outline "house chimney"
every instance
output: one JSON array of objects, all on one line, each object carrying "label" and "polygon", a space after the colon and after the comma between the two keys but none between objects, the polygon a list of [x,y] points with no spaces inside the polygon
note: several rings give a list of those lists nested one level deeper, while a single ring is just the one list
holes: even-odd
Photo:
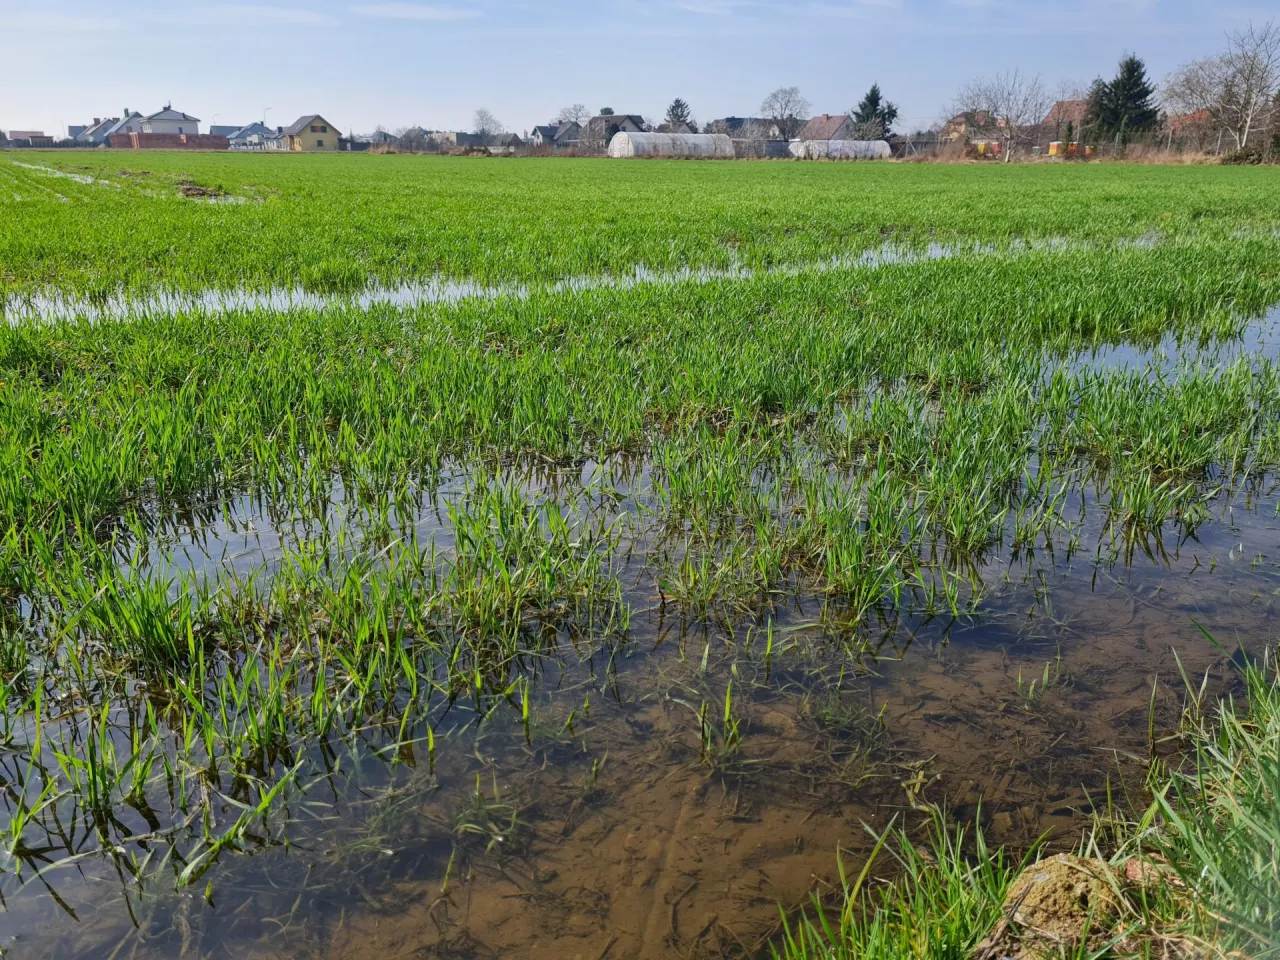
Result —
[{"label": "house chimney", "polygon": [[96,126],[100,124],[102,119],[98,117],[94,117],[93,120],[93,125]]},{"label": "house chimney", "polygon": [[282,125],[277,127],[277,131],[278,135],[283,133],[283,129]]}]

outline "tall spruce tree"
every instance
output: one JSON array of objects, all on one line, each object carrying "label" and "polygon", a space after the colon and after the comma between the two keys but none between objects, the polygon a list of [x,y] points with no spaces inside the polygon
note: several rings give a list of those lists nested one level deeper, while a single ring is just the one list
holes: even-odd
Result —
[{"label": "tall spruce tree", "polygon": [[1109,98],[1109,86],[1101,77],[1097,77],[1090,86],[1087,96],[1084,122],[1083,127],[1088,129],[1092,141],[1096,142],[1100,134],[1104,132],[1106,119],[1110,109]]},{"label": "tall spruce tree", "polygon": [[1148,78],[1144,62],[1133,54],[1121,61],[1116,77],[1109,84],[1112,104],[1116,115],[1116,129],[1139,132],[1151,130],[1158,124],[1159,114],[1154,100],[1156,89]]},{"label": "tall spruce tree", "polygon": [[691,110],[687,102],[677,96],[667,108],[665,121],[669,126],[674,127],[684,124],[690,124],[691,116]]},{"label": "tall spruce tree", "polygon": [[873,84],[855,110],[853,119],[857,124],[865,126],[879,125],[881,137],[888,137],[892,135],[892,125],[898,117],[898,106],[884,99],[878,83]]},{"label": "tall spruce tree", "polygon": [[1144,62],[1133,54],[1120,61],[1116,76],[1109,82],[1097,78],[1091,88],[1089,96],[1088,117],[1100,133],[1109,136],[1143,132],[1153,129],[1159,122],[1159,112],[1154,102],[1155,88],[1148,79]]}]

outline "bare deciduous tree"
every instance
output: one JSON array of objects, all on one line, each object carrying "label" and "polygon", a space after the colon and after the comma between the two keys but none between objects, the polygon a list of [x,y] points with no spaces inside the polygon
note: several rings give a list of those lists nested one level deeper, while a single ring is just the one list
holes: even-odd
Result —
[{"label": "bare deciduous tree", "polygon": [[848,129],[848,140],[879,140],[885,138],[885,128],[883,122],[877,118],[862,122],[850,121]]},{"label": "bare deciduous tree", "polygon": [[504,127],[488,109],[482,108],[476,111],[474,118],[474,132],[486,146],[492,145],[496,138],[505,132]]},{"label": "bare deciduous tree", "polygon": [[810,104],[802,95],[798,87],[777,88],[765,98],[761,105],[761,113],[776,124],[783,139],[790,140],[795,138],[807,122],[810,109]]},{"label": "bare deciduous tree", "polygon": [[1011,161],[1018,146],[1031,141],[1049,106],[1049,98],[1039,76],[1028,77],[1016,69],[993,77],[972,81],[963,88],[951,112],[965,115],[973,129],[980,135],[1000,142],[1006,163]]},{"label": "bare deciduous tree", "polygon": [[413,152],[420,152],[425,151],[428,137],[426,132],[420,127],[412,127],[402,128],[396,132],[395,136],[404,149]]},{"label": "bare deciduous tree", "polygon": [[1186,64],[1173,73],[1166,81],[1164,95],[1169,105],[1188,114],[1204,111],[1231,136],[1237,149],[1247,148],[1251,136],[1266,130],[1276,109],[1275,93],[1280,86],[1280,28],[1273,20],[1258,28],[1251,23],[1247,29],[1228,34],[1228,50],[1220,55]]},{"label": "bare deciduous tree", "polygon": [[555,119],[556,124],[565,123],[573,123],[584,124],[591,116],[591,112],[584,104],[579,103],[564,107],[560,110]]}]

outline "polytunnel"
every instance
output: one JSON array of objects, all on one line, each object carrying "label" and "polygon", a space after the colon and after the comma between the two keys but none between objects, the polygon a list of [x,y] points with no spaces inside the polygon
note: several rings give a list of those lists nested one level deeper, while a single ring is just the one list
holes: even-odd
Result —
[{"label": "polytunnel", "polygon": [[887,159],[892,155],[890,145],[885,140],[806,140],[790,142],[789,149],[792,156],[801,159],[864,160]]},{"label": "polytunnel", "polygon": [[730,136],[722,134],[682,134],[658,133],[619,132],[612,139],[608,148],[608,155],[613,158],[687,158],[732,159],[736,156]]}]

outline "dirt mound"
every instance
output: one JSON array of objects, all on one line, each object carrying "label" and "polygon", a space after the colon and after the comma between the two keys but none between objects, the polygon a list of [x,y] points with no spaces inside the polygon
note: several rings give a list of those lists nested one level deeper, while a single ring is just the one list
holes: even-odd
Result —
[{"label": "dirt mound", "polygon": [[1101,861],[1060,854],[1025,869],[1011,885],[1003,907],[1004,918],[993,933],[979,948],[975,956],[980,960],[1032,960],[1047,952],[1058,953],[1058,947],[1072,948],[1084,939],[1094,940],[1109,930],[1118,912],[1119,902],[1112,869]]},{"label": "dirt mound", "polygon": [[181,192],[184,197],[195,198],[214,198],[223,196],[225,193],[220,186],[209,187],[190,181],[181,181],[178,185]]}]

